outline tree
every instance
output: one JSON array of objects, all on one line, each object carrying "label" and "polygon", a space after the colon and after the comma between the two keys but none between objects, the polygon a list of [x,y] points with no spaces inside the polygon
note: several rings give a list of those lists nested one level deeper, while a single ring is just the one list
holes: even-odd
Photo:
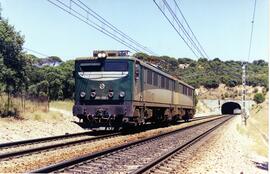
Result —
[{"label": "tree", "polygon": [[261,93],[256,93],[254,96],[253,100],[258,104],[264,102],[265,98],[265,96]]},{"label": "tree", "polygon": [[23,42],[24,44],[24,39],[20,34],[20,33],[15,31],[14,27],[8,24],[8,21],[1,18],[0,23],[0,65],[1,69],[0,76],[0,82],[4,84],[5,88],[5,92],[9,93],[8,94],[8,104],[9,102],[9,96],[11,91],[16,92],[22,91],[24,86],[24,75],[25,75],[23,71],[23,58],[21,54],[22,48]]}]

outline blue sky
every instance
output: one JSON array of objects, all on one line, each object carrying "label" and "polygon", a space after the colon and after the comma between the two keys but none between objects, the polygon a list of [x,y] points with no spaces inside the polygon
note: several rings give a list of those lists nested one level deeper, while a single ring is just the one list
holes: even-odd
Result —
[{"label": "blue sky", "polygon": [[[57,8],[46,0],[1,0],[2,16],[8,19],[13,26],[25,36],[25,47],[38,51],[47,55],[55,55],[60,57],[64,60],[72,59],[76,57],[92,55],[92,50],[99,49],[126,49],[128,48],[111,39]],[[210,59],[218,57],[224,60],[247,60],[251,23],[252,11],[254,0],[180,0],[180,7],[195,34],[208,54]],[[90,0],[92,1],[82,0],[90,7],[121,30],[143,45],[148,47],[159,55],[166,55],[176,57],[187,57],[197,59],[184,43],[162,15],[152,0]],[[257,5],[252,48],[250,60],[261,59],[268,60],[269,54],[268,47],[269,31],[269,19],[268,10],[269,4],[267,0],[257,0]],[[61,0],[66,2],[69,0]]]}]

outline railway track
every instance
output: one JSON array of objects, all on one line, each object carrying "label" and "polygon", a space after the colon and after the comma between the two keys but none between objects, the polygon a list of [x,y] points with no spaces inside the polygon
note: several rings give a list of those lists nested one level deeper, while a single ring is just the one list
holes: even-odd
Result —
[{"label": "railway track", "polygon": [[63,162],[33,171],[32,173],[63,172],[80,173],[133,173],[131,172],[140,173],[145,172],[165,159],[169,156],[182,149],[186,148],[208,134],[212,131],[217,128],[232,117],[226,116],[228,117],[221,117],[209,120],[201,123],[163,134],[129,143],[108,149]]},{"label": "railway track", "polygon": [[[67,146],[75,145],[77,144],[88,143],[97,141],[105,139],[113,138],[122,134],[118,133],[120,132],[102,135],[94,137],[89,137],[89,135],[99,134],[106,133],[104,132],[99,132],[101,133],[90,131],[85,132],[72,134],[71,134],[56,136],[41,138],[26,140],[0,144],[0,160],[7,159],[12,159],[12,158],[30,154],[37,153],[42,151],[46,151]],[[213,115],[215,116],[208,116],[196,118],[195,118],[190,121],[196,121],[204,119],[209,119],[215,117],[217,117],[217,115]],[[151,127],[146,127],[142,130],[146,130],[154,128],[150,126]]]},{"label": "railway track", "polygon": [[88,136],[94,133],[90,132],[84,132],[82,133],[70,134],[58,136],[48,137],[35,139],[20,141],[2,144],[0,144],[0,160],[9,160],[13,158],[25,155],[30,155],[34,153],[38,153],[42,151],[46,151],[72,145],[86,143],[98,141],[105,139],[113,138],[120,135],[120,133],[119,132],[102,135],[93,137]]},{"label": "railway track", "polygon": [[[71,134],[67,134],[63,135],[55,136],[40,138],[24,140],[20,141],[16,141],[4,143],[0,144],[0,149],[10,148],[15,147],[26,145],[39,144],[37,143],[47,142],[64,139],[78,137],[83,136],[96,135],[107,134],[106,131],[92,132],[94,131],[88,131],[84,132]],[[209,116],[204,116],[191,119],[191,121],[196,121],[198,120],[211,118],[219,116],[220,115],[211,115]]]},{"label": "railway track", "polygon": [[208,138],[212,138],[211,137],[210,133],[214,131],[225,123],[227,120],[222,123],[219,124],[200,135],[186,143],[173,149],[142,167],[132,172],[132,174],[140,174],[144,173],[148,174],[157,173],[179,173],[179,169],[181,172],[181,167],[186,167],[184,162],[190,158],[192,158],[192,156]]}]

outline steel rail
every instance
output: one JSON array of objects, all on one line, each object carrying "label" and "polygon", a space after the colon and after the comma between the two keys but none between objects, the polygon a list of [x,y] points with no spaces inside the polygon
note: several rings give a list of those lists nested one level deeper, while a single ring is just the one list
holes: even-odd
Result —
[{"label": "steel rail", "polygon": [[155,166],[160,165],[160,163],[164,162],[164,161],[173,156],[177,153],[177,154],[185,150],[193,145],[200,140],[208,135],[212,132],[219,128],[221,126],[233,117],[229,117],[229,118],[212,128],[200,135],[191,140],[183,145],[180,146],[174,149],[173,149],[165,154],[161,156],[155,160],[140,168],[131,173],[132,174],[140,174],[149,171],[150,173],[151,169],[155,168]]},{"label": "steel rail", "polygon": [[[40,138],[30,139],[19,141],[15,141],[11,142],[3,143],[0,144],[0,148],[9,148],[14,146],[25,145],[37,143],[42,143],[48,141],[56,140],[66,138],[71,138],[84,135],[88,135],[94,133],[93,131],[88,131],[84,132],[77,133],[71,134],[69,134],[54,136]],[[209,115],[211,116],[206,116],[196,117],[192,119],[191,120],[191,121],[195,121],[203,119],[206,119],[218,116],[222,116],[220,115]]]},{"label": "steel rail", "polygon": [[27,149],[13,152],[3,153],[5,154],[0,154],[0,160],[3,159],[8,158],[15,157],[26,154],[42,151],[47,150],[49,150],[61,147],[68,146],[76,144],[87,143],[87,142],[96,141],[108,138],[111,138],[115,136],[120,135],[120,133],[112,133],[112,134],[97,136],[98,137],[93,137],[80,140],[71,141],[69,142],[61,143],[45,146],[34,148]]},{"label": "steel rail", "polygon": [[124,144],[114,147],[110,148],[97,152],[92,153],[76,158],[68,160],[52,165],[41,168],[30,172],[31,173],[47,173],[52,172],[66,168],[70,166],[72,166],[82,162],[106,155],[120,150],[128,148],[132,146],[136,145],[153,140],[159,138],[172,134],[176,133],[195,127],[197,127],[204,124],[223,118],[224,117],[220,117],[213,119],[209,120],[193,125],[192,125],[169,132],[163,133],[162,134],[150,137],[135,141]]},{"label": "steel rail", "polygon": [[47,141],[55,140],[65,138],[74,137],[78,136],[85,135],[92,133],[92,131],[86,131],[88,132],[83,132],[79,133],[69,134],[54,136],[39,138],[24,140],[20,141],[16,141],[5,143],[0,144],[0,148],[12,147],[13,146],[29,144],[33,143],[37,143]]}]

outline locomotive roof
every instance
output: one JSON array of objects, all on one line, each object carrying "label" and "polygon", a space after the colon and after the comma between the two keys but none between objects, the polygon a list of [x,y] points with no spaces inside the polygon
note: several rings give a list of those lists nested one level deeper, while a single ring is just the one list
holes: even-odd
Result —
[{"label": "locomotive roof", "polygon": [[[151,65],[146,62],[139,59],[135,57],[130,56],[126,56],[124,57],[108,57],[105,59],[126,59],[140,62],[140,64],[146,67],[159,73],[160,74],[161,74],[169,78],[177,81],[182,84],[183,84],[193,89],[195,88],[190,85],[167,73]],[[99,58],[93,57],[79,57],[75,59],[75,61],[80,60],[96,60]]]}]

